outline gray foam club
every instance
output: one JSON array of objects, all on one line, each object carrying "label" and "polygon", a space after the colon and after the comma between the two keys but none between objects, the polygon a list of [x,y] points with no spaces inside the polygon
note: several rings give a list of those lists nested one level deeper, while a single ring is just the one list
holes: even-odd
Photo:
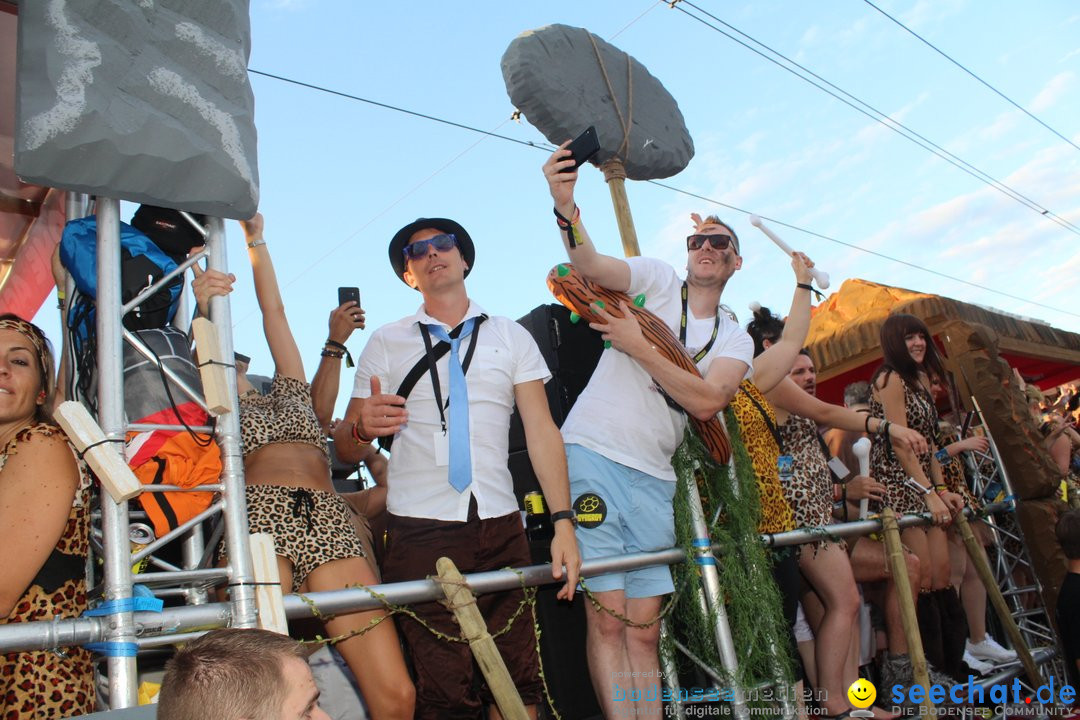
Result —
[{"label": "gray foam club", "polygon": [[237,219],[252,217],[258,205],[258,179],[254,100],[246,70],[251,45],[247,0],[77,0],[20,3],[16,114],[15,171],[28,182]]},{"label": "gray foam club", "polygon": [[[617,154],[624,138],[624,132],[615,103],[631,124],[630,139],[626,152],[620,153],[629,179],[644,180],[669,177],[684,169],[694,154],[693,144],[677,102],[658,80],[639,62],[623,51],[582,28],[556,24],[522,33],[510,43],[501,60],[502,75],[511,101],[551,143],[558,145],[579,134],[591,124],[597,128],[601,149],[594,159],[598,165]],[[610,91],[591,39],[595,42],[614,93]],[[628,61],[632,86],[632,113],[628,106]]]}]

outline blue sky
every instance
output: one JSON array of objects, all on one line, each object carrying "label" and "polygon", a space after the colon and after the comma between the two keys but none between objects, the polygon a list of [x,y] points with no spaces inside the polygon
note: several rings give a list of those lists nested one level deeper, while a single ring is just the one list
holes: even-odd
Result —
[{"label": "blue sky", "polygon": [[[639,59],[677,99],[697,151],[685,171],[664,182],[686,191],[1055,308],[1039,307],[891,262],[794,230],[773,227],[832,275],[833,289],[856,277],[979,303],[1080,332],[1080,235],[1042,217],[664,3],[639,0],[378,3],[337,0],[251,0],[252,68],[535,143],[546,141],[527,121],[515,122],[498,63],[509,42],[522,31],[558,22],[587,28]],[[543,282],[549,268],[564,259],[541,166],[546,152],[256,75],[251,78],[256,100],[262,211],[292,325],[313,374],[338,285],[359,285],[370,329],[413,312],[421,299],[392,274],[385,251],[394,230],[418,216],[450,216],[468,228],[477,245],[477,261],[468,281],[471,296],[489,311],[517,318],[551,299]],[[720,2],[700,0],[701,8],[786,55],[1080,227],[1080,151],[1059,139],[860,0]],[[881,0],[878,5],[1077,144],[1080,140],[1080,6],[1065,0],[1018,3],[1001,0]],[[786,311],[793,283],[787,259],[738,212],[646,183],[630,182],[627,189],[643,253],[684,266],[689,212],[718,212],[742,237],[744,265],[723,297],[745,322],[751,300]],[[232,300],[236,348],[253,356],[252,372],[270,373],[239,227],[230,222],[230,266],[240,279]],[[602,252],[621,253],[610,198],[600,173],[591,166],[582,171],[577,190],[583,219]],[[346,403],[352,371],[344,371],[339,409]],[[356,333],[348,344],[355,355],[362,349],[365,332]],[[39,318],[57,336],[48,302]]]}]

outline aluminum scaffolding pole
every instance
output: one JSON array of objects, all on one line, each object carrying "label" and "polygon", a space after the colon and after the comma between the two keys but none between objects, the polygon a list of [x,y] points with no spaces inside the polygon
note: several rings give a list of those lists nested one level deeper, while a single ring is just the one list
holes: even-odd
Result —
[{"label": "aluminum scaffolding pole", "polygon": [[[98,403],[98,421],[113,451],[123,456],[124,424],[121,306],[119,200],[98,198],[97,274],[98,282],[96,304]],[[130,603],[133,594],[127,502],[116,503],[105,491],[100,496],[104,544],[103,601],[111,612],[105,616],[105,640],[110,708],[126,708],[137,704],[136,630]]]},{"label": "aluminum scaffolding pole", "polygon": [[[254,627],[257,623],[253,562],[250,553],[239,420],[238,412],[234,410],[217,417],[217,440],[222,454],[223,516],[225,523],[225,545],[228,557],[230,577],[229,597],[232,607],[231,618],[233,627]],[[228,296],[216,296],[210,299],[210,318],[219,329],[220,350],[223,358],[233,358],[231,309]],[[209,253],[209,267],[227,273],[224,224],[222,218],[210,218],[208,222],[207,246]],[[225,374],[227,391],[232,398],[238,398],[235,368],[230,367]]]},{"label": "aluminum scaffolding pole", "polygon": [[[739,684],[737,670],[738,661],[725,607],[719,576],[697,485],[692,478],[686,484],[693,534],[694,560],[701,573],[701,592],[704,596],[706,615],[714,617],[714,637],[724,669],[730,678],[732,695],[731,705],[734,717],[740,720],[747,720],[749,715],[744,688]],[[735,470],[734,461],[729,466],[733,477]]]}]

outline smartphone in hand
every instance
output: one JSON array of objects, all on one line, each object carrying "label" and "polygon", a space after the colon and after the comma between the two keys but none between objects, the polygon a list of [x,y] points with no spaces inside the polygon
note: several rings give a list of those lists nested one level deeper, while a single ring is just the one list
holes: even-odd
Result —
[{"label": "smartphone in hand", "polygon": [[360,305],[360,295],[358,287],[338,287],[338,302],[339,306],[351,301],[355,302],[358,308]]},{"label": "smartphone in hand", "polygon": [[585,162],[594,156],[600,149],[598,138],[595,126],[589,126],[586,130],[571,142],[567,149],[571,151],[571,158],[575,161],[573,166],[562,169],[560,172],[571,172],[575,171]]}]

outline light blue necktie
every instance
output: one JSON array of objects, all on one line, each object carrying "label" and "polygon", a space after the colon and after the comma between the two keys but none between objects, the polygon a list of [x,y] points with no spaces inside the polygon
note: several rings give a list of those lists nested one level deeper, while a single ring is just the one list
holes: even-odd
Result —
[{"label": "light blue necktie", "polygon": [[471,483],[471,458],[468,409],[468,393],[466,381],[459,354],[461,342],[474,330],[475,318],[470,318],[463,325],[457,338],[451,338],[443,328],[436,324],[429,325],[430,333],[439,340],[450,343],[449,376],[449,398],[450,406],[449,429],[449,483],[461,494]]}]

